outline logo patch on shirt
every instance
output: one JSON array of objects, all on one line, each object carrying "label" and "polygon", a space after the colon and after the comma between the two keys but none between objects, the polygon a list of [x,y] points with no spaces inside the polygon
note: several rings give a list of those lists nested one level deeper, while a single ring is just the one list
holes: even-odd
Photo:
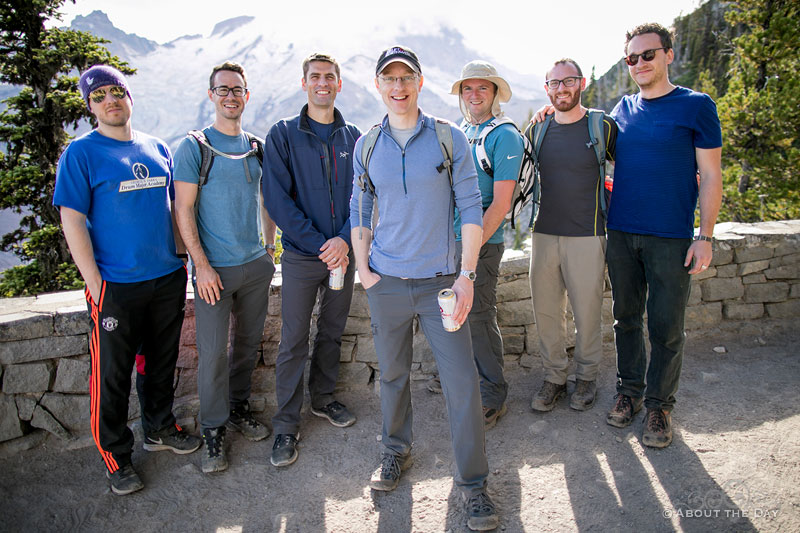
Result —
[{"label": "logo patch on shirt", "polygon": [[339,153],[339,157],[342,158],[346,158],[349,154],[349,152],[343,151]]},{"label": "logo patch on shirt", "polygon": [[152,188],[165,187],[167,183],[167,176],[157,177],[131,180],[120,182],[119,191],[121,193],[132,191]]},{"label": "logo patch on shirt", "polygon": [[113,331],[117,328],[119,323],[117,319],[113,317],[106,317],[101,322],[102,326],[105,330],[109,332]]},{"label": "logo patch on shirt", "polygon": [[149,176],[149,170],[147,166],[138,162],[132,165],[132,170],[133,174],[136,179],[147,179]]}]

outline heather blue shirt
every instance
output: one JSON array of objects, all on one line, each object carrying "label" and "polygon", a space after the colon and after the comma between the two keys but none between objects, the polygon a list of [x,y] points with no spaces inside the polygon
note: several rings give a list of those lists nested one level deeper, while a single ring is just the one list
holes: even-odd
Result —
[{"label": "heather blue shirt", "polygon": [[[369,175],[375,188],[375,195],[368,192],[364,193],[360,213],[359,208],[360,187],[355,183],[350,203],[351,225],[357,232],[357,226],[371,227],[371,214],[374,201],[378,204],[379,220],[373,232],[373,239],[370,253],[370,267],[379,273],[397,277],[419,279],[454,273],[456,268],[455,239],[453,228],[453,202],[461,212],[463,222],[482,226],[481,199],[476,172],[467,139],[457,126],[451,125],[453,137],[453,185],[452,189],[446,171],[438,172],[436,168],[442,163],[443,157],[435,130],[435,118],[420,112],[415,131],[403,150],[389,132],[388,117],[384,118],[369,164]],[[360,157],[364,136],[355,145],[354,175],[359,177],[364,171]]]},{"label": "heather blue shirt", "polygon": [[659,98],[645,100],[640,93],[624,96],[611,113],[618,126],[614,182],[607,226],[611,230],[673,238],[689,238],[693,237],[694,213],[698,196],[697,169],[695,148],[710,149],[722,147],[721,129],[715,103],[708,95],[677,86],[673,91]]},{"label": "heather blue shirt", "polygon": [[[196,221],[201,245],[212,267],[226,267],[242,265],[263,256],[266,252],[261,243],[259,232],[260,208],[259,196],[261,172],[261,162],[254,156],[241,160],[234,160],[215,155],[207,181],[200,191]],[[198,184],[201,157],[199,148],[195,139],[187,137],[180,144],[175,155],[175,181]],[[209,125],[203,131],[212,147],[228,154],[242,154],[248,152],[250,148],[246,134],[231,136],[222,133]],[[243,165],[248,164],[249,180]]]}]

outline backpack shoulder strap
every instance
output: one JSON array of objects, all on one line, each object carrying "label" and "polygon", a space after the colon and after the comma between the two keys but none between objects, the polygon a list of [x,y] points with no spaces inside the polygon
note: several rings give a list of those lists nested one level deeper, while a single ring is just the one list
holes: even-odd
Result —
[{"label": "backpack shoulder strap", "polygon": [[364,169],[363,173],[356,178],[356,184],[359,188],[358,206],[359,226],[359,239],[362,239],[362,227],[361,223],[363,194],[369,190],[371,194],[375,195],[375,189],[368,172],[369,162],[379,135],[381,131],[380,124],[376,124],[370,128],[368,132],[363,135],[364,139],[361,151],[361,162]]},{"label": "backpack shoulder strap", "polygon": [[[590,139],[597,159],[600,179],[600,188],[604,187],[605,178],[606,146],[603,121],[606,114],[601,110],[593,109],[589,109],[588,114],[588,126]],[[600,201],[601,209],[605,217],[607,214],[607,204],[604,192],[601,188]]]},{"label": "backpack shoulder strap", "polygon": [[192,130],[187,133],[188,137],[194,138],[200,151],[201,159],[198,176],[199,176],[198,191],[207,183],[210,170],[213,163],[213,158],[214,156],[211,149],[211,145],[206,136],[202,130]]},{"label": "backpack shoulder strap", "polygon": [[451,125],[447,120],[436,119],[434,125],[437,138],[444,160],[442,164],[437,167],[437,171],[447,170],[451,188],[453,185],[452,166],[453,160],[453,141]]},{"label": "backpack shoulder strap", "polygon": [[515,123],[508,117],[503,116],[493,118],[490,122],[485,125],[480,134],[476,139],[470,139],[471,143],[475,144],[475,155],[482,169],[488,176],[493,177],[493,172],[491,162],[486,152],[485,141],[489,134],[502,124],[510,124],[519,131]]},{"label": "backpack shoulder strap", "polygon": [[264,149],[264,141],[257,136],[249,132],[244,131],[245,135],[246,135],[248,140],[248,144],[251,149],[251,153],[248,155],[253,155],[257,157],[258,161],[263,163]]}]

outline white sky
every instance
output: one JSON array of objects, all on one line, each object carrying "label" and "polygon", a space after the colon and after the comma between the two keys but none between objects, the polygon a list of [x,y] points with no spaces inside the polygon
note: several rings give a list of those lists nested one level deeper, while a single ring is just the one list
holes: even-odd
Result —
[{"label": "white sky", "polygon": [[571,57],[579,63],[588,77],[594,64],[598,77],[619,60],[622,54],[625,31],[643,22],[658,22],[669,26],[676,16],[688,14],[701,4],[701,0],[608,0],[604,2],[588,0],[538,2],[514,0],[497,2],[489,0],[467,0],[456,2],[429,0],[406,0],[390,3],[377,0],[346,0],[294,2],[290,0],[254,1],[196,0],[78,0],[74,5],[69,1],[62,7],[63,23],[68,25],[75,15],[86,15],[95,10],[103,10],[115,26],[125,31],[162,43],[190,34],[208,35],[217,22],[241,15],[252,15],[265,25],[264,31],[291,40],[301,32],[305,36],[319,34],[320,45],[335,54],[337,39],[351,39],[365,32],[424,29],[443,22],[459,30],[469,47],[521,73],[538,73],[543,75],[552,61],[561,57]]}]

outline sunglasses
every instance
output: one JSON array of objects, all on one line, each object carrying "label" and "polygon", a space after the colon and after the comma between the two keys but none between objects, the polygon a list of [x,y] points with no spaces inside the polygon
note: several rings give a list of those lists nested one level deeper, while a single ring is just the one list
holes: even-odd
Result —
[{"label": "sunglasses", "polygon": [[660,47],[662,48],[650,49],[645,51],[640,54],[631,54],[625,57],[625,61],[628,66],[634,66],[637,64],[640,57],[647,62],[652,61],[655,57],[657,50],[669,50],[665,47]]},{"label": "sunglasses", "polygon": [[108,92],[116,99],[120,100],[125,98],[127,92],[125,88],[120,86],[113,86],[106,91],[105,89],[97,89],[93,91],[89,94],[90,99],[95,103],[98,104],[104,101]]}]

